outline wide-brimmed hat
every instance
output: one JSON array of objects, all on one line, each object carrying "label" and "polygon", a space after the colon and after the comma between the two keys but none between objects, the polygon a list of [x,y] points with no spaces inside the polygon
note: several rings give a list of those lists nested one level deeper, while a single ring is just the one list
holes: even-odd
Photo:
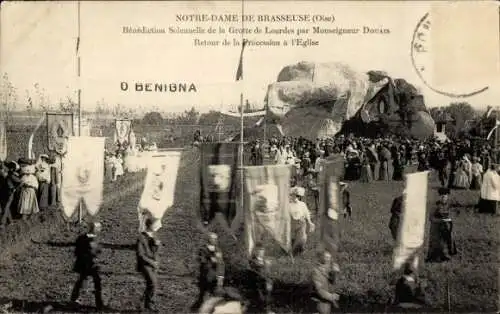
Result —
[{"label": "wide-brimmed hat", "polygon": [[35,164],[35,160],[27,158],[19,158],[18,161],[19,166],[21,167]]},{"label": "wide-brimmed hat", "polygon": [[291,190],[291,194],[294,195],[303,197],[305,194],[305,189],[302,187],[293,187]]},{"label": "wide-brimmed hat", "polygon": [[49,156],[46,154],[41,154],[40,156],[39,154],[39,159],[44,159],[48,161],[49,160],[50,160]]}]

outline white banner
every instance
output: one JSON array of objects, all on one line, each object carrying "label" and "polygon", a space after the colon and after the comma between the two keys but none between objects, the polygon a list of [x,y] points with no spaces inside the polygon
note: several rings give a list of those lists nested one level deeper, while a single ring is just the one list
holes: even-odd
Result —
[{"label": "white banner", "polygon": [[71,217],[80,201],[83,200],[90,215],[96,215],[102,202],[102,195],[104,175],[104,146],[105,138],[101,137],[68,137],[67,153],[63,159],[61,192],[63,210],[66,217]]},{"label": "white banner", "polygon": [[401,269],[405,262],[412,262],[414,269],[418,268],[418,251],[422,248],[424,241],[425,228],[427,213],[427,203],[428,171],[424,171],[406,175],[406,192],[404,198],[404,205],[401,218],[399,235],[396,246],[394,250],[393,267],[396,270]]},{"label": "white banner", "polygon": [[129,136],[131,128],[131,120],[121,120],[117,119],[116,121],[115,119],[115,128],[114,139],[115,143],[123,144],[129,140]]},{"label": "white banner", "polygon": [[141,218],[145,213],[149,212],[154,218],[161,219],[168,208],[173,205],[174,201],[175,187],[178,169],[182,152],[172,152],[164,152],[151,156],[148,161],[147,172],[144,189],[138,206],[138,210],[140,219],[140,226],[143,222]]}]

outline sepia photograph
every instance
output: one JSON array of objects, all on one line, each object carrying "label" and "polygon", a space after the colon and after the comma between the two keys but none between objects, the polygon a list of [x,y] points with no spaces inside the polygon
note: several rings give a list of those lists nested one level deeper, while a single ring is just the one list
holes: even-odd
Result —
[{"label": "sepia photograph", "polygon": [[496,1],[335,1],[331,0],[109,1],[1,1],[0,9],[0,313],[202,313],[207,314],[284,313],[499,313],[500,183],[500,3]]}]

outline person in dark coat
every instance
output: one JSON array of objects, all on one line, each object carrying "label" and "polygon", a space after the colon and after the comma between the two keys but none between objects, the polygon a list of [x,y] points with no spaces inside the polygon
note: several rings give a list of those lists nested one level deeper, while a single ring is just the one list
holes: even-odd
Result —
[{"label": "person in dark coat", "polygon": [[75,246],[75,252],[76,260],[74,264],[73,270],[80,275],[73,288],[71,295],[71,301],[77,305],[79,304],[78,300],[80,291],[84,282],[88,277],[92,277],[95,289],[95,302],[98,310],[103,310],[105,307],[102,298],[102,290],[100,273],[100,268],[98,264],[98,257],[101,252],[101,246],[99,242],[98,235],[102,228],[101,223],[96,222],[91,225],[91,231],[79,236],[76,241]]},{"label": "person in dark coat", "polygon": [[404,267],[404,271],[403,274],[396,283],[395,290],[395,295],[393,304],[402,308],[418,308],[426,303],[426,299],[423,288],[417,277],[410,264],[406,263]]},{"label": "person in dark coat", "polygon": [[345,219],[347,217],[351,218],[352,214],[352,209],[350,201],[350,192],[347,188],[348,184],[344,182],[339,182],[341,197],[342,197],[342,201],[343,213]]},{"label": "person in dark coat", "polygon": [[17,212],[15,209],[17,208],[17,204],[18,188],[21,181],[18,172],[20,168],[18,164],[14,161],[10,161],[12,162],[7,163],[7,176],[5,180],[2,192],[0,203],[3,210],[1,221],[1,225],[4,226],[8,223],[12,222],[13,218],[18,218]]},{"label": "person in dark coat", "polygon": [[400,225],[400,221],[403,208],[404,196],[405,191],[401,196],[395,198],[393,201],[391,208],[391,215],[389,224],[389,228],[394,241],[396,241],[398,236]]},{"label": "person in dark coat", "polygon": [[404,176],[404,166],[401,153],[397,150],[393,158],[393,170],[392,179],[395,181],[402,181]]},{"label": "person in dark coat", "polygon": [[144,295],[144,308],[150,311],[156,312],[158,311],[155,304],[155,298],[157,287],[157,274],[159,266],[158,254],[159,254],[160,241],[156,238],[155,233],[160,229],[161,225],[160,221],[149,216],[145,221],[145,231],[141,232],[137,241],[136,255],[137,259],[137,271],[144,277],[146,284]]},{"label": "person in dark coat", "polygon": [[322,253],[320,262],[313,270],[312,278],[314,289],[312,299],[317,303],[317,311],[321,314],[330,314],[332,307],[339,308],[338,302],[339,300],[339,296],[335,291],[335,283],[336,275],[339,271],[338,265],[336,263],[332,263],[332,258],[329,252],[326,251]]},{"label": "person in dark coat", "polygon": [[199,267],[198,281],[199,295],[197,301],[193,304],[192,309],[194,310],[198,309],[203,302],[210,296],[216,294],[218,288],[223,287],[223,283],[225,270],[225,266],[221,249],[219,247],[217,234],[211,232],[208,236],[208,242],[200,248],[198,257]]},{"label": "person in dark coat", "polygon": [[258,247],[252,259],[249,261],[250,269],[249,283],[251,284],[252,297],[251,299],[260,313],[270,313],[269,307],[271,302],[272,280],[269,275],[270,271],[271,261],[265,258],[265,251],[263,247]]},{"label": "person in dark coat", "polygon": [[453,237],[453,224],[450,213],[450,204],[449,199],[450,189],[446,188],[439,188],[440,199],[436,203],[436,207],[431,219],[431,225],[429,237],[429,244],[428,255],[426,261],[429,262],[441,262],[450,260],[451,256],[457,254],[457,251]]}]

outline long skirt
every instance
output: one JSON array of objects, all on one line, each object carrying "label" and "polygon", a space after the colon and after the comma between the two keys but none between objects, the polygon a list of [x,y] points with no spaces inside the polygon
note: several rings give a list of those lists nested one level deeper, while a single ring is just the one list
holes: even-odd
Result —
[{"label": "long skirt", "polygon": [[380,167],[380,163],[377,162],[377,163],[370,164],[371,171],[372,175],[372,179],[376,181],[379,177]]},{"label": "long skirt", "polygon": [[426,260],[429,262],[439,262],[449,260],[451,256],[457,254],[457,251],[453,237],[452,231],[453,231],[453,222],[437,221],[433,221],[431,224],[429,239],[429,247]]},{"label": "long skirt", "polygon": [[371,169],[369,165],[363,165],[361,169],[360,180],[362,182],[369,182],[373,181],[373,178]]},{"label": "long skirt", "polygon": [[391,232],[391,234],[394,240],[397,240],[399,229],[400,219],[401,218],[397,215],[392,214],[390,219],[389,226],[389,228]]},{"label": "long skirt", "polygon": [[57,186],[54,182],[51,182],[49,190],[50,194],[49,198],[49,202],[50,206],[56,206],[58,198],[57,191],[58,191]]},{"label": "long skirt", "polygon": [[482,181],[481,175],[473,175],[471,179],[471,183],[470,188],[472,190],[479,190],[481,189],[481,185]]},{"label": "long skirt", "polygon": [[30,187],[25,187],[21,189],[19,197],[18,210],[19,214],[24,215],[29,215],[38,213],[40,211],[38,205],[36,191],[34,188]]},{"label": "long skirt", "polygon": [[38,202],[40,210],[45,210],[46,208],[47,210],[50,205],[50,185],[46,182],[41,182],[39,183],[38,196]]},{"label": "long skirt", "polygon": [[107,163],[106,162],[105,169],[106,178],[108,181],[112,181],[113,179],[113,168],[114,168],[113,164]]},{"label": "long skirt", "polygon": [[307,228],[306,221],[304,220],[299,220],[291,219],[291,224],[292,246],[292,250],[295,254],[300,253],[304,250],[305,245],[307,241]]},{"label": "long skirt", "polygon": [[454,181],[453,184],[455,188],[464,189],[468,189],[470,186],[470,182],[469,178],[465,172],[460,170],[458,170],[455,175]]},{"label": "long skirt", "polygon": [[496,214],[496,210],[498,202],[494,200],[489,200],[481,198],[480,199],[478,205],[478,211],[479,213],[483,213]]},{"label": "long skirt", "polygon": [[400,165],[396,165],[393,169],[394,169],[393,172],[392,179],[396,181],[401,181],[403,180],[404,170],[404,166]]},{"label": "long skirt", "polygon": [[389,163],[386,161],[385,161],[381,163],[380,167],[378,180],[382,181],[386,181],[390,180],[389,171]]}]

